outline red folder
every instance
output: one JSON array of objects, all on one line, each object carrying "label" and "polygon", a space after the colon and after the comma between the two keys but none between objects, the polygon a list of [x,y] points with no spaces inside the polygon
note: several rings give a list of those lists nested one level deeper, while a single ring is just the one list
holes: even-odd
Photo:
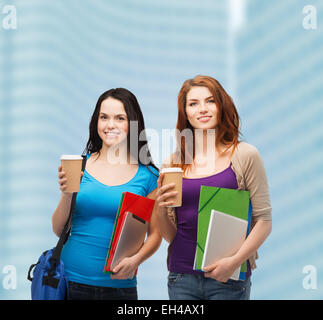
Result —
[{"label": "red folder", "polygon": [[106,261],[105,265],[104,272],[111,273],[112,271],[110,268],[111,264],[116,248],[122,228],[126,216],[125,212],[130,212],[136,216],[146,221],[146,222],[150,222],[151,215],[154,207],[155,201],[151,199],[138,195],[128,192],[124,192],[121,198],[117,215],[115,221],[113,233],[111,239]]}]

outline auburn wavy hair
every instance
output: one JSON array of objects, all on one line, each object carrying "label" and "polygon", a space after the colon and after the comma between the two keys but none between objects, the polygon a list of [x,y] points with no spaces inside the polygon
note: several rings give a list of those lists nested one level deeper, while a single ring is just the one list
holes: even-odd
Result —
[{"label": "auburn wavy hair", "polygon": [[[192,79],[186,80],[183,84],[178,95],[178,115],[176,128],[178,133],[182,133],[186,129],[192,130],[193,142],[191,159],[194,159],[195,148],[194,129],[189,122],[186,113],[186,100],[187,94],[192,87],[197,86],[207,87],[213,96],[217,107],[217,132],[215,142],[215,147],[221,154],[220,145],[225,145],[226,147],[223,153],[232,147],[231,155],[232,155],[239,142],[240,130],[239,128],[240,122],[238,113],[232,99],[217,80],[209,76],[198,75]],[[186,147],[185,136],[177,135],[177,148],[171,162],[173,167],[181,167],[185,171],[190,164],[186,164],[184,161],[188,151]]]}]

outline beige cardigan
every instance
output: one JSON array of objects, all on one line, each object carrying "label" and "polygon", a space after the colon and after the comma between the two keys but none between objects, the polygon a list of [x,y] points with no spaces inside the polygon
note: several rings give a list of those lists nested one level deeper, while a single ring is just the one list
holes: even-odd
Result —
[{"label": "beige cardigan", "polygon": [[[250,192],[250,196],[252,207],[251,226],[251,230],[258,220],[272,220],[272,210],[270,200],[267,178],[263,162],[257,149],[253,146],[245,142],[240,142],[235,150],[231,159],[232,164],[232,168],[235,173],[239,190],[247,190]],[[250,256],[249,260],[251,268],[254,269],[257,267],[255,261],[258,257],[257,251]],[[174,208],[168,208],[168,215],[176,224],[176,216]]]}]

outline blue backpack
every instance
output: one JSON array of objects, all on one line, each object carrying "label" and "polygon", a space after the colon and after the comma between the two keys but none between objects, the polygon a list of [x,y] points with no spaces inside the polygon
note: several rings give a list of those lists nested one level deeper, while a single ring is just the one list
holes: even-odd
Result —
[{"label": "blue backpack", "polygon": [[[59,239],[55,247],[42,253],[36,264],[32,264],[29,269],[27,279],[31,281],[31,296],[32,300],[65,300],[67,295],[68,281],[65,276],[64,269],[64,264],[60,257],[62,249],[69,236],[72,223],[72,217],[76,199],[77,193],[73,193],[70,210],[68,221],[66,223]],[[86,156],[83,156],[82,171],[85,169]],[[33,269],[33,277],[30,275]]]},{"label": "blue backpack", "polygon": [[[31,296],[32,300],[65,300],[67,293],[68,282],[65,277],[64,270],[64,265],[62,261],[55,262],[52,258],[55,248],[53,248],[44,252],[40,257],[37,263],[32,265],[31,266],[28,273],[28,280],[32,281],[31,288]],[[30,274],[34,266],[33,277],[32,279]]]}]

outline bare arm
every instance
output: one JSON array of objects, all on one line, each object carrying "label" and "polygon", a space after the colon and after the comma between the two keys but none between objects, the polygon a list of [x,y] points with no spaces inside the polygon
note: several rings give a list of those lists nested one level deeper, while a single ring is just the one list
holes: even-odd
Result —
[{"label": "bare arm", "polygon": [[[138,265],[145,261],[147,259],[154,253],[156,252],[160,245],[162,240],[157,225],[157,208],[156,201],[154,207],[151,217],[148,230],[148,235],[146,240],[140,251],[136,254],[136,258],[138,262]],[[150,193],[147,197],[148,198],[155,200],[156,198],[157,189],[156,189]]]},{"label": "bare arm", "polygon": [[233,257],[236,262],[238,266],[240,265],[250,257],[264,242],[271,232],[272,228],[272,222],[271,220],[265,221],[267,220],[258,220],[245,241],[241,247],[238,251]]},{"label": "bare arm", "polygon": [[226,282],[230,278],[234,271],[256,251],[263,243],[269,235],[271,231],[272,225],[272,220],[258,220],[245,241],[241,247],[236,254],[230,257],[225,258],[221,259],[214,264],[208,267],[204,268],[205,273],[205,277],[210,277],[222,282]]},{"label": "bare arm", "polygon": [[53,231],[58,237],[60,236],[67,221],[69,214],[72,197],[72,193],[69,194],[65,193],[61,193],[61,197],[58,205],[55,211],[52,216],[52,227]]}]

